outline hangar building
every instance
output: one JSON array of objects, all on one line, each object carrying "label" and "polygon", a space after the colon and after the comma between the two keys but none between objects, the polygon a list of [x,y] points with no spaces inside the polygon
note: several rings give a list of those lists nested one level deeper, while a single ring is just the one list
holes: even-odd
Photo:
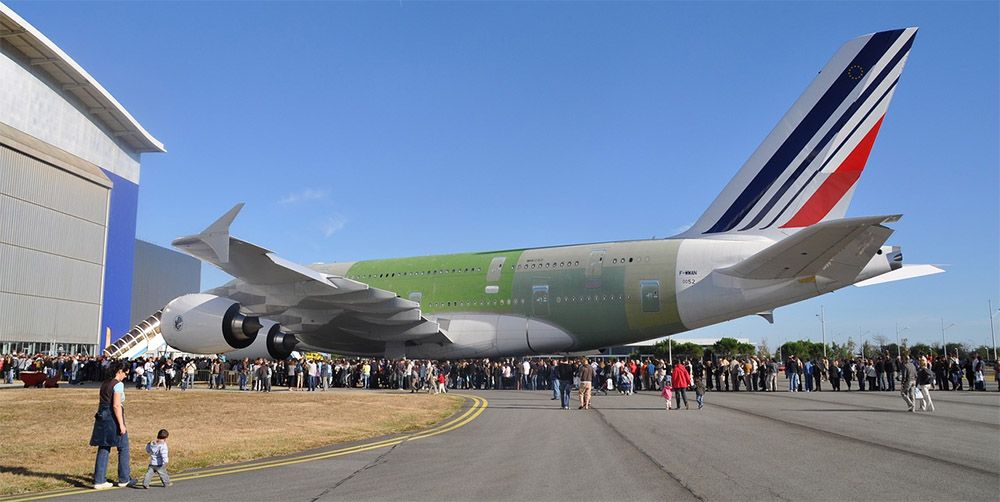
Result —
[{"label": "hangar building", "polygon": [[45,351],[57,346],[68,352],[95,352],[111,338],[121,336],[130,326],[140,155],[146,152],[165,152],[163,145],[138,123],[113,96],[61,49],[4,4],[0,3],[0,314],[0,352],[23,350]]}]

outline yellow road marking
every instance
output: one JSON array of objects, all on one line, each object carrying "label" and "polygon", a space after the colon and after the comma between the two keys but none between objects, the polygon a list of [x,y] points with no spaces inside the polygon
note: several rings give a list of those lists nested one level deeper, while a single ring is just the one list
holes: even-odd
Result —
[{"label": "yellow road marking", "polygon": [[[393,446],[404,442],[427,438],[457,429],[467,424],[479,416],[488,406],[488,400],[476,396],[455,394],[473,402],[471,406],[459,416],[444,423],[423,431],[404,435],[390,439],[357,445],[324,452],[262,462],[246,465],[213,468],[170,477],[172,481],[180,481],[205,478],[246,472],[332,458],[357,453]],[[46,499],[76,494],[98,492],[90,488],[70,488],[55,491],[32,494],[21,494],[9,497],[0,497],[1,502],[17,502]]]}]

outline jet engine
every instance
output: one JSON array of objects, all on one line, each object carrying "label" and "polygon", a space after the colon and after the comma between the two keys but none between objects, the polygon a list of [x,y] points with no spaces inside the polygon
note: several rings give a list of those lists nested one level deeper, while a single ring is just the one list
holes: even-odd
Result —
[{"label": "jet engine", "polygon": [[232,299],[206,294],[187,294],[174,299],[163,310],[161,317],[161,334],[169,346],[182,351],[197,354],[211,354],[228,352],[237,349],[244,349],[251,346],[257,338],[258,333],[263,327],[259,318],[255,316],[246,316],[240,312],[240,304]]},{"label": "jet engine", "polygon": [[855,283],[881,275],[898,269],[903,266],[903,258],[900,246],[882,246],[871,259],[855,280]]},{"label": "jet engine", "polygon": [[298,341],[294,334],[282,332],[279,324],[269,320],[261,320],[262,328],[254,341],[248,347],[225,353],[228,360],[236,360],[264,358],[279,360],[287,359],[296,348]]}]

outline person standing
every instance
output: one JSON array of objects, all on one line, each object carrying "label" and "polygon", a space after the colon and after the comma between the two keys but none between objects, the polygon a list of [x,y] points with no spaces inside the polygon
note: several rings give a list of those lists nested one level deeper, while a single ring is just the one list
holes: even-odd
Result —
[{"label": "person standing", "polygon": [[682,360],[679,360],[673,369],[672,374],[672,384],[674,396],[676,402],[676,406],[679,410],[682,399],[685,409],[690,409],[686,397],[686,390],[691,384],[691,379],[688,371]]},{"label": "person standing", "polygon": [[99,405],[89,445],[98,447],[94,473],[94,489],[101,490],[114,486],[105,479],[111,448],[115,447],[118,451],[118,486],[126,486],[135,483],[130,474],[129,441],[124,416],[124,406],[125,398],[123,381],[126,376],[126,368],[120,363],[113,363],[109,368],[111,377],[102,383],[99,395]]},{"label": "person standing", "polygon": [[697,408],[700,410],[704,407],[705,383],[704,379],[699,375],[695,380],[695,387],[696,399],[698,406]]},{"label": "person standing", "polygon": [[896,390],[895,385],[895,375],[897,371],[897,363],[896,359],[890,357],[887,351],[885,358],[885,363],[884,368],[889,392],[893,392]]},{"label": "person standing", "polygon": [[767,392],[775,392],[776,388],[777,376],[779,372],[779,366],[776,360],[772,357],[767,365]]},{"label": "person standing", "polygon": [[841,372],[838,360],[834,360],[831,366],[829,366],[829,377],[831,385],[832,390],[836,391],[840,391],[840,384]]},{"label": "person standing", "polygon": [[930,396],[931,387],[934,380],[934,374],[930,369],[926,358],[921,357],[919,370],[917,371],[916,384],[921,394],[920,411],[934,411],[934,406]]},{"label": "person standing", "polygon": [[799,384],[798,377],[798,362],[795,356],[792,354],[786,362],[785,372],[789,382],[789,392],[797,392]]},{"label": "person standing", "polygon": [[557,367],[558,377],[560,388],[561,405],[563,410],[564,409],[568,410],[575,370],[569,360],[565,358]]},{"label": "person standing", "polygon": [[908,411],[913,412],[915,411],[913,398],[916,381],[916,368],[907,354],[904,364],[900,368],[901,395],[908,407]]},{"label": "person standing", "polygon": [[845,359],[843,362],[842,375],[848,391],[852,390],[852,380],[854,375],[853,362],[849,359]]},{"label": "person standing", "polygon": [[593,383],[595,373],[587,358],[583,357],[581,360],[578,375],[580,380],[578,394],[579,392],[580,404],[579,409],[590,410],[590,403],[592,395]]},{"label": "person standing", "polygon": [[558,370],[559,362],[558,360],[552,360],[549,373],[552,391],[553,391],[553,396],[550,400],[558,400],[560,397],[560,389],[559,374]]}]

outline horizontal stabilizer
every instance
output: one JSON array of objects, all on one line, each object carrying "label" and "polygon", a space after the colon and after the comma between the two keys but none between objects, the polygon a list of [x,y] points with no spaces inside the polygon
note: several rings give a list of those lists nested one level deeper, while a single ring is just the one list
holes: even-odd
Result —
[{"label": "horizontal stabilizer", "polygon": [[778,242],[743,261],[718,271],[723,274],[744,279],[767,280],[800,278],[820,275],[839,282],[851,282],[876,253],[893,231],[881,224],[897,221],[901,215],[841,219],[823,222],[810,226],[791,236]]},{"label": "horizontal stabilizer", "polygon": [[855,286],[864,287],[901,280],[941,273],[946,271],[933,265],[925,264],[916,264],[914,265],[904,265],[900,268],[854,284]]}]

